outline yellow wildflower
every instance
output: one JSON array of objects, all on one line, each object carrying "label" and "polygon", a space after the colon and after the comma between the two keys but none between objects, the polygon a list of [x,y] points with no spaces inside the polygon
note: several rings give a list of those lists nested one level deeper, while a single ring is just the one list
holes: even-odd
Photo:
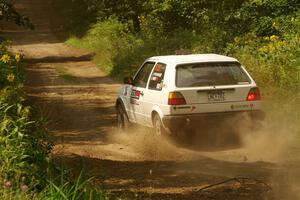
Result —
[{"label": "yellow wildflower", "polygon": [[264,47],[259,48],[259,52],[263,53],[267,53],[268,51],[268,47],[266,46],[262,46]]},{"label": "yellow wildflower", "polygon": [[10,82],[13,82],[15,78],[14,74],[12,73],[11,73],[7,76],[7,80]]},{"label": "yellow wildflower", "polygon": [[235,43],[239,43],[240,42],[240,38],[236,37],[234,39]]},{"label": "yellow wildflower", "polygon": [[10,60],[10,56],[6,54],[2,56],[0,60],[4,63],[8,63]]},{"label": "yellow wildflower", "polygon": [[273,41],[275,41],[279,39],[279,37],[275,35],[271,35],[273,36],[270,36],[270,40]]},{"label": "yellow wildflower", "polygon": [[16,62],[19,62],[21,58],[22,57],[18,54],[16,54],[15,57]]}]

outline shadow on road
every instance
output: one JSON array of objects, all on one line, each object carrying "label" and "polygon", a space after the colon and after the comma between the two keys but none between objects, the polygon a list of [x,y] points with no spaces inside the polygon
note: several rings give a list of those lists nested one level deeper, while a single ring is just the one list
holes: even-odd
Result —
[{"label": "shadow on road", "polygon": [[93,59],[94,55],[93,53],[89,53],[91,54],[76,56],[67,56],[63,57],[59,56],[50,56],[39,58],[25,58],[24,61],[28,64],[46,63],[57,63],[74,62],[90,61]]},{"label": "shadow on road", "polygon": [[[54,158],[57,163],[63,163],[72,168],[78,173],[82,170],[89,176],[93,176],[93,183],[111,191],[119,196],[133,197],[133,199],[142,199],[149,198],[149,194],[154,199],[241,199],[265,199],[271,190],[261,183],[257,183],[257,179],[263,181],[273,173],[275,169],[274,165],[262,162],[250,163],[238,163],[215,160],[204,157],[200,159],[191,161],[132,161],[115,161],[69,155]],[[200,188],[213,184],[219,183],[235,177],[250,177],[250,181],[243,183],[239,183],[234,181],[216,186],[202,192]]]}]

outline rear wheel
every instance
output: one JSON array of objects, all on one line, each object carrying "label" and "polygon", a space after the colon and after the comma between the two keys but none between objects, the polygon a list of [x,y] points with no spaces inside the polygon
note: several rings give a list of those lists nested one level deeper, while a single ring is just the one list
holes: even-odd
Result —
[{"label": "rear wheel", "polygon": [[117,107],[117,114],[116,118],[117,122],[117,127],[119,132],[124,132],[128,130],[130,126],[130,123],[126,113],[122,106],[119,104]]},{"label": "rear wheel", "polygon": [[153,118],[153,126],[154,130],[153,130],[155,135],[158,136],[165,136],[166,134],[166,132],[165,128],[164,128],[160,118],[158,114],[155,114]]}]

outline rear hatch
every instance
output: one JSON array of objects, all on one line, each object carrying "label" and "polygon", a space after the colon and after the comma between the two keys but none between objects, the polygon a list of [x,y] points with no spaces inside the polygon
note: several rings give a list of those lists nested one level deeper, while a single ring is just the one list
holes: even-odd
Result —
[{"label": "rear hatch", "polygon": [[177,106],[176,113],[180,114],[189,113],[217,112],[236,111],[256,109],[259,109],[258,101],[246,101],[250,91],[256,90],[255,85],[243,67],[237,62],[210,62],[208,63],[199,63],[181,64],[176,67],[176,91],[181,93],[186,102],[186,105]]}]

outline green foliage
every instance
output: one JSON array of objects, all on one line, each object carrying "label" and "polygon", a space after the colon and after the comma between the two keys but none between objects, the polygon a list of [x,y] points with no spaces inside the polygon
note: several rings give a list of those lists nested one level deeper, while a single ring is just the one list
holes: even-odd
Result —
[{"label": "green foliage", "polygon": [[254,31],[239,37],[236,37],[233,43],[227,45],[226,52],[227,53],[237,58],[245,65],[262,89],[264,99],[269,100],[266,106],[270,120],[278,119],[280,118],[282,123],[289,124],[289,128],[295,132],[299,131],[300,85],[300,17],[299,11],[291,15],[281,16],[272,19],[271,25],[276,35],[262,36],[258,32]]},{"label": "green foliage", "polygon": [[48,154],[51,148],[51,144],[49,142],[46,134],[45,121],[42,119],[33,120],[33,115],[31,114],[30,107],[24,105],[24,100],[22,92],[22,88],[16,87],[8,87],[1,90],[0,95],[0,144],[0,176],[1,174],[0,180],[4,185],[10,183],[7,187],[8,189],[21,190],[24,185],[31,189],[37,189],[43,185],[47,167],[48,167]]},{"label": "green foliage", "polygon": [[271,0],[250,0],[244,2],[241,7],[234,13],[232,17],[236,19],[239,24],[244,25],[240,27],[247,31],[245,32],[254,31],[257,35],[264,36],[268,36],[278,34],[278,32],[274,26],[272,25],[275,19],[281,16],[288,16],[293,17],[297,11],[299,7],[299,2],[296,0],[275,0],[277,1]]},{"label": "green foliage", "polygon": [[20,55],[13,55],[6,50],[6,43],[2,43],[0,50],[0,81],[1,85],[0,90],[0,170],[0,182],[7,190],[18,191],[33,189],[37,189],[43,185],[46,171],[48,164],[48,155],[51,145],[48,141],[46,128],[45,127],[45,120],[40,118],[36,118],[30,107],[25,105],[22,85],[24,81],[22,58]]},{"label": "green foliage", "polygon": [[286,17],[283,21],[283,17],[274,19],[274,21],[272,25],[279,35],[264,36],[264,37],[256,35],[255,32],[246,35],[242,37],[237,37],[234,42],[227,47],[227,53],[233,54],[234,56],[239,58],[249,69],[261,86],[270,89],[278,88],[285,89],[292,93],[299,92],[300,88],[300,39],[299,35],[300,25],[300,17],[298,13],[298,17]]},{"label": "green foliage", "polygon": [[229,54],[239,58],[242,62],[251,72],[260,85],[265,87],[284,88],[292,88],[292,92],[298,88],[299,80],[299,10],[298,0],[240,0],[236,1],[226,0],[203,0],[199,1],[161,0],[140,1],[124,0],[114,2],[106,0],[85,0],[86,4],[90,6],[98,15],[98,22],[93,25],[85,36],[81,39],[74,37],[68,42],[97,52],[95,60],[113,76],[121,77],[133,73],[145,58],[155,55],[173,54],[177,50],[188,50],[194,53],[214,53]]},{"label": "green foliage", "polygon": [[127,38],[125,33],[126,27],[115,19],[111,18],[105,21],[97,23],[89,30],[86,36],[81,39],[74,37],[70,38],[66,43],[68,44],[83,48],[93,51],[97,52],[95,59],[98,65],[102,67],[109,72],[113,67],[112,59],[116,51],[115,46],[118,41],[125,41]]},{"label": "green foliage", "polygon": [[98,17],[99,10],[101,6],[100,4],[92,3],[90,3],[97,0],[67,0],[63,1],[59,0],[55,0],[53,4],[55,10],[56,9],[64,22],[64,27],[71,35],[75,35],[80,37],[84,35],[88,30],[90,27],[90,25],[96,22]]},{"label": "green foliage", "polygon": [[22,26],[26,28],[33,29],[34,27],[29,18],[28,17],[17,12],[17,11],[14,6],[14,1],[12,0],[0,0],[0,12],[1,12],[0,16],[0,20],[4,20],[7,21],[12,22],[20,26]]},{"label": "green foliage", "polygon": [[139,33],[147,31],[147,34],[166,35],[173,35],[174,30],[181,29],[185,29],[200,34],[217,33],[213,35],[218,40],[216,46],[224,47],[226,43],[231,41],[237,36],[242,35],[250,31],[254,31],[259,35],[268,36],[278,33],[272,26],[274,18],[288,15],[293,16],[299,6],[298,0],[239,0],[235,1],[229,0],[204,0],[198,1],[188,0],[184,1],[178,0],[155,0],[145,1],[121,0],[117,1],[101,0],[76,0],[82,2],[92,15],[94,20],[97,19],[103,21],[115,15],[119,22],[126,24],[131,32],[135,33]]},{"label": "green foliage", "polygon": [[80,39],[75,37],[70,38],[67,42],[67,44],[90,50],[96,52],[95,60],[97,64],[113,76],[121,78],[125,75],[133,74],[143,61],[145,58],[156,55],[167,54],[173,54],[177,50],[193,48],[193,45],[197,44],[198,36],[188,30],[180,29],[174,31],[173,37],[161,36],[159,37],[155,34],[147,34],[146,31],[140,34],[132,34],[128,25],[120,23],[116,18],[111,18],[104,21],[100,21],[91,27],[86,36]]}]

